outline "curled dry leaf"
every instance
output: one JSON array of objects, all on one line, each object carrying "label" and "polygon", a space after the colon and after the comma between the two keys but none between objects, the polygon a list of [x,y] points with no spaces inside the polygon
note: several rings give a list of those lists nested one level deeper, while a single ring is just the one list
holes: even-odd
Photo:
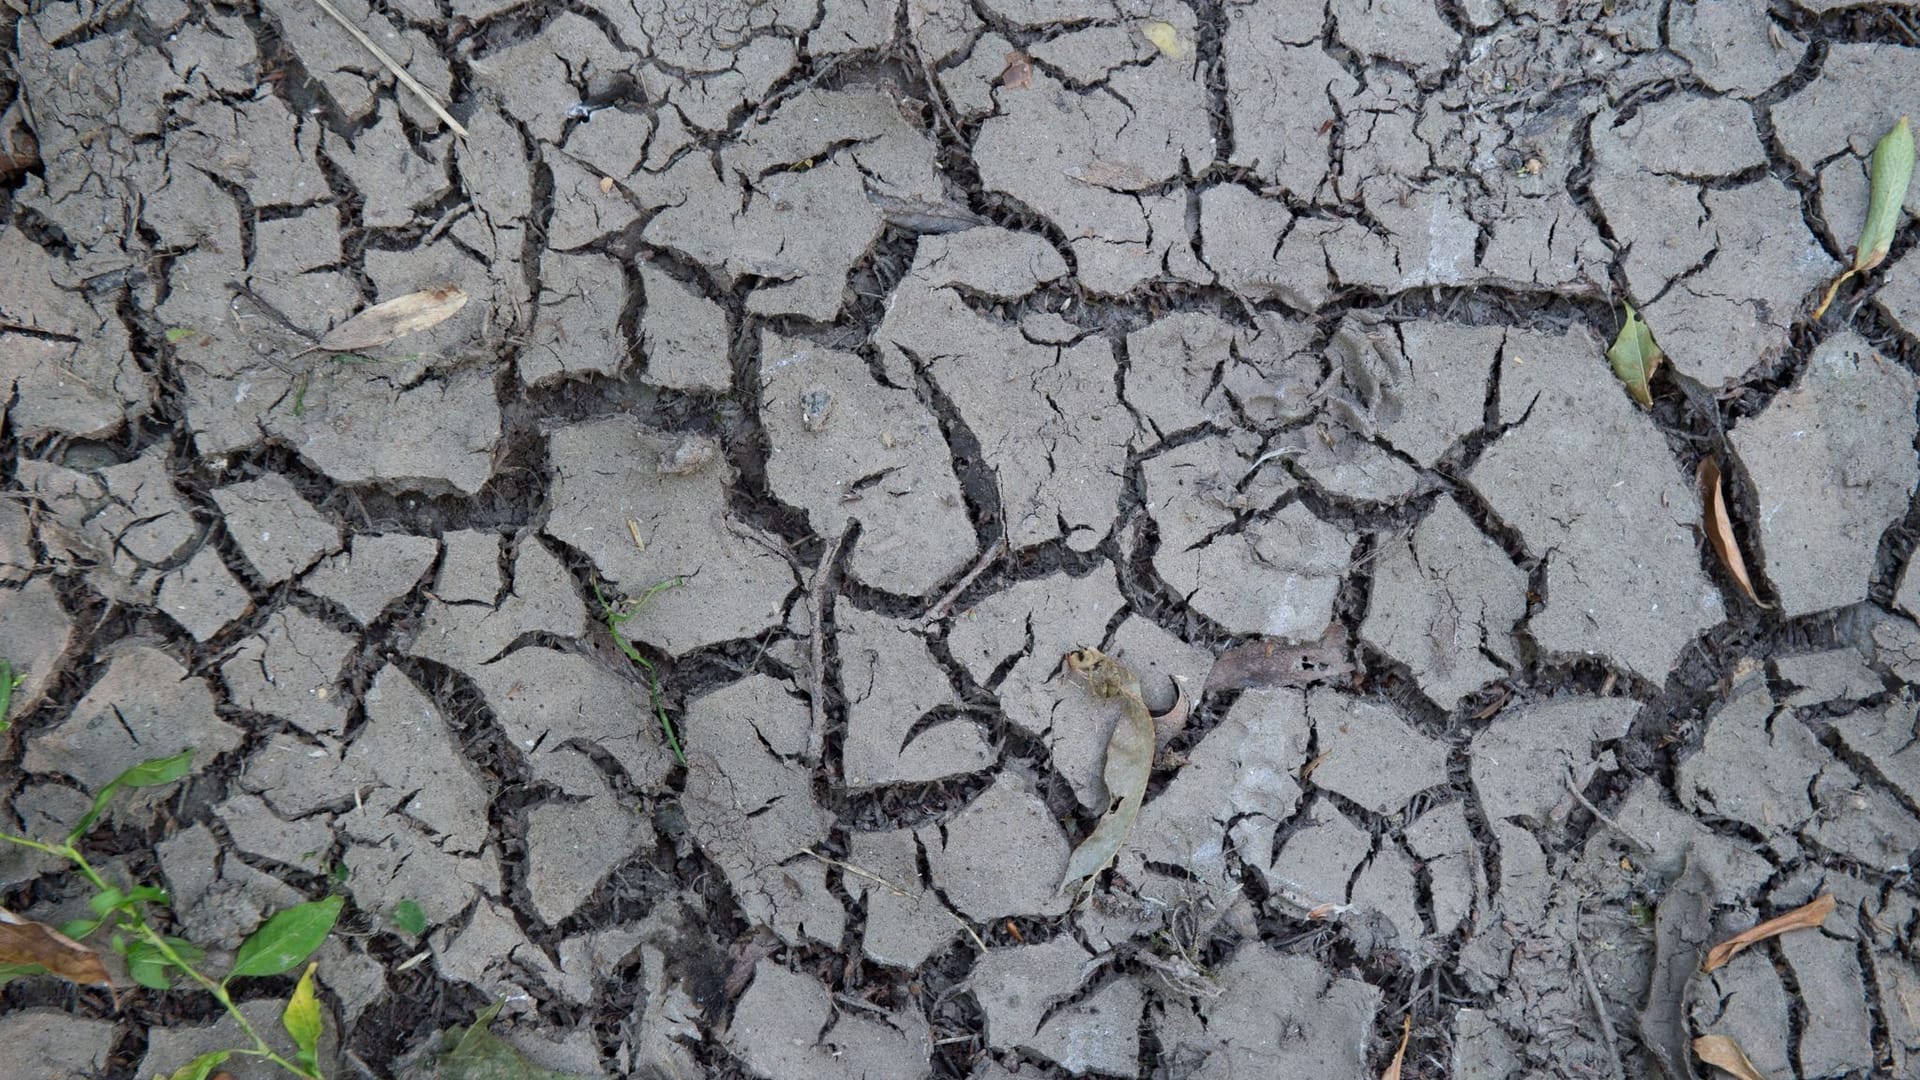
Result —
[{"label": "curled dry leaf", "polygon": [[1724,493],[1723,477],[1717,459],[1710,456],[1701,461],[1697,473],[1703,504],[1704,527],[1715,553],[1744,593],[1755,603],[1763,607],[1769,606],[1760,601],[1755,591],[1744,558],[1732,529]]},{"label": "curled dry leaf", "polygon": [[1336,622],[1330,625],[1318,641],[1295,645],[1272,639],[1264,639],[1230,649],[1214,662],[1203,688],[1203,694],[1245,689],[1262,689],[1280,687],[1302,687],[1347,676],[1353,669],[1346,657],[1347,635],[1344,625]]},{"label": "curled dry leaf", "polygon": [[1824,894],[1804,906],[1766,921],[1715,946],[1710,950],[1701,966],[1702,971],[1711,972],[1723,966],[1739,953],[1752,945],[1793,930],[1817,928],[1835,911],[1836,901],[1832,894]]},{"label": "curled dry leaf", "polygon": [[1410,1037],[1411,1025],[1411,1014],[1403,1018],[1403,1032],[1396,1051],[1388,1066],[1381,1075],[1381,1080],[1401,1080],[1405,1056]]},{"label": "curled dry leaf", "polygon": [[336,352],[355,351],[383,346],[399,337],[431,328],[456,314],[468,302],[468,295],[457,286],[449,285],[407,294],[372,306],[334,327],[314,347],[320,350]]},{"label": "curled dry leaf", "polygon": [[1154,723],[1141,695],[1138,678],[1120,662],[1090,647],[1067,655],[1066,668],[1086,678],[1088,690],[1098,698],[1115,700],[1122,708],[1107,746],[1103,777],[1111,803],[1093,830],[1072,852],[1060,887],[1063,892],[1093,880],[1114,858],[1143,803],[1155,753]]},{"label": "curled dry leaf", "polygon": [[78,984],[106,986],[111,990],[111,979],[99,957],[91,949],[49,926],[0,909],[0,965],[37,965],[50,973]]},{"label": "curled dry leaf", "polygon": [[1702,1061],[1731,1075],[1739,1080],[1766,1080],[1765,1076],[1748,1058],[1736,1040],[1725,1035],[1708,1035],[1696,1038],[1693,1043],[1694,1054]]},{"label": "curled dry leaf", "polygon": [[1006,53],[1005,66],[999,80],[999,85],[1007,89],[1020,90],[1032,88],[1033,69],[1031,60],[1025,52],[1016,49]]},{"label": "curled dry leaf", "polygon": [[1616,375],[1624,383],[1633,399],[1643,407],[1652,408],[1650,381],[1664,360],[1664,355],[1653,339],[1650,329],[1630,304],[1623,304],[1625,320],[1607,355]]}]

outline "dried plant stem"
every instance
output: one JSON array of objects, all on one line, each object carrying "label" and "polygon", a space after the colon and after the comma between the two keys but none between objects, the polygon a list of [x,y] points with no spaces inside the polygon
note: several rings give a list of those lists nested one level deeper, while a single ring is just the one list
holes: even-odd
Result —
[{"label": "dried plant stem", "polygon": [[316,4],[392,72],[399,81],[415,94],[460,138],[468,137],[469,131],[445,109],[429,90],[412,76],[386,51],[356,26],[329,0],[315,0]]}]

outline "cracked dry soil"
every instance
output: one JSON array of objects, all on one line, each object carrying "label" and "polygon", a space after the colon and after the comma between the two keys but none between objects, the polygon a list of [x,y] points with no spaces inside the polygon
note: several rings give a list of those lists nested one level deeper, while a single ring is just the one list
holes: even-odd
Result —
[{"label": "cracked dry soil", "polygon": [[[56,836],[123,767],[193,746],[192,780],[118,806],[90,849],[114,876],[168,887],[176,931],[218,952],[285,905],[342,890],[349,914],[318,955],[336,1076],[407,1076],[443,1031],[503,997],[506,1037],[547,1067],[631,1077],[1377,1077],[1411,1017],[1406,1077],[1691,1077],[1694,1034],[1732,1034],[1767,1077],[1920,1077],[1920,760],[1915,388],[1920,270],[1911,235],[1819,325],[1804,313],[1861,228],[1872,139],[1920,102],[1920,17],[1910,3],[1594,0],[339,0],[471,129],[459,140],[316,8],[296,0],[20,1],[0,8],[0,374],[6,382],[0,511],[0,652],[23,672],[0,780],[0,826]],[[0,989],[0,1073],[151,1077],[233,1037],[202,995],[81,991],[42,978]],[[1058,674],[1062,654],[1091,645],[1122,658],[1163,708],[1184,686],[1193,712],[1111,872],[1082,906],[1056,890],[1068,852],[1098,816],[1110,709]],[[1216,656],[1259,637],[1312,640],[1337,623],[1353,672],[1309,686],[1200,693]],[[376,300],[452,283],[472,298],[457,317],[366,359],[299,353],[310,337]],[[1672,359],[1650,414],[1632,405],[1602,356],[1622,297],[1639,306]],[[1766,608],[1747,602],[1702,541],[1694,466],[1716,455]],[[79,910],[83,883],[29,852],[0,849],[0,904],[50,922]],[[1840,901],[1830,920],[1690,979],[1699,946],[1828,891]],[[643,673],[614,647],[595,590],[631,598],[679,576],[621,627],[658,671],[685,763],[665,745]],[[286,978],[248,984],[249,1014],[270,1030]],[[404,900],[427,916],[418,938],[392,922]]]}]

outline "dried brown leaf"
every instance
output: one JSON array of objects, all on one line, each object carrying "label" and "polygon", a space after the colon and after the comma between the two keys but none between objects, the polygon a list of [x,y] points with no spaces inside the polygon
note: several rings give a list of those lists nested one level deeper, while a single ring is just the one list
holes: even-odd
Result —
[{"label": "dried brown leaf", "polygon": [[1157,177],[1134,165],[1107,161],[1094,161],[1088,164],[1067,170],[1066,175],[1070,178],[1086,185],[1119,192],[1136,192],[1152,187],[1162,182],[1162,178]]},{"label": "dried brown leaf", "polygon": [[1722,1035],[1709,1035],[1696,1038],[1693,1043],[1694,1053],[1700,1060],[1733,1076],[1739,1080],[1766,1080],[1765,1076],[1748,1058],[1736,1040],[1731,1037]]},{"label": "dried brown leaf", "polygon": [[1032,88],[1033,68],[1030,59],[1026,53],[1016,49],[1007,53],[1005,59],[1006,63],[999,80],[999,85],[1007,89],[1020,90]]},{"label": "dried brown leaf", "polygon": [[468,302],[468,294],[456,286],[449,285],[407,294],[372,306],[336,326],[320,339],[315,348],[325,351],[355,351],[382,346],[402,336],[431,328],[456,314]]},{"label": "dried brown leaf", "polygon": [[49,926],[0,909],[0,964],[40,965],[50,973],[78,984],[99,985],[111,988],[111,979],[100,959],[91,949]]},{"label": "dried brown leaf", "polygon": [[1836,901],[1832,894],[1824,894],[1807,904],[1762,923],[1730,938],[1711,949],[1701,967],[1703,971],[1710,972],[1723,966],[1740,952],[1754,944],[1793,930],[1817,928],[1836,909]]},{"label": "dried brown leaf", "polygon": [[1406,1052],[1410,1038],[1411,1024],[1411,1016],[1409,1013],[1403,1020],[1403,1033],[1397,1049],[1389,1064],[1381,1075],[1381,1080],[1401,1080],[1403,1066]]},{"label": "dried brown leaf", "polygon": [[1062,892],[1089,885],[1113,860],[1143,804],[1155,752],[1154,724],[1141,695],[1138,678],[1118,661],[1096,649],[1088,648],[1069,654],[1064,661],[1068,669],[1086,678],[1088,689],[1096,698],[1114,700],[1121,710],[1108,741],[1102,777],[1110,798],[1109,806],[1088,836],[1072,851],[1060,887]]},{"label": "dried brown leaf", "polygon": [[1306,686],[1343,677],[1354,670],[1346,657],[1347,635],[1343,625],[1337,622],[1329,626],[1318,641],[1295,645],[1268,638],[1233,648],[1218,658],[1209,673],[1202,695],[1233,690]]},{"label": "dried brown leaf", "polygon": [[1723,477],[1717,460],[1710,455],[1701,461],[1697,474],[1702,496],[1704,527],[1713,548],[1723,565],[1749,599],[1763,607],[1769,606],[1759,600],[1752,583],[1744,558],[1732,529],[1724,492]]}]

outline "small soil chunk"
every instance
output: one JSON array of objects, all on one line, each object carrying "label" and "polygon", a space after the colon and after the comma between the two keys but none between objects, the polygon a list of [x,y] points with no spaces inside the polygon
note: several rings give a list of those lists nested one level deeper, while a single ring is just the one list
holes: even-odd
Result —
[{"label": "small soil chunk", "polygon": [[1732,442],[1751,479],[1759,508],[1758,545],[1785,616],[1792,617],[1863,600],[1883,531],[1904,513],[1920,476],[1920,465],[1909,451],[1916,434],[1913,377],[1852,333],[1831,337],[1816,351],[1800,381],[1732,432]]},{"label": "small soil chunk", "polygon": [[28,742],[22,765],[29,772],[62,772],[95,792],[130,767],[192,748],[201,764],[240,745],[242,732],[216,716],[214,696],[204,679],[190,675],[176,660],[149,644],[133,642],[108,657],[105,670],[68,717]]},{"label": "small soil chunk", "polygon": [[918,782],[985,769],[993,759],[992,749],[979,726],[963,718],[941,719],[923,728],[922,723],[936,707],[958,704],[945,671],[935,661],[925,642],[896,621],[843,604],[835,608],[841,685],[847,699],[847,732],[843,743],[842,772],[845,783],[855,787],[904,782]]},{"label": "small soil chunk", "polygon": [[285,609],[270,616],[259,634],[244,639],[221,669],[222,678],[238,707],[282,718],[310,733],[338,734],[343,731],[351,703],[338,684],[343,665],[354,646],[353,639],[296,609]]},{"label": "small soil chunk", "polygon": [[411,591],[431,566],[439,551],[437,543],[429,537],[388,534],[356,533],[348,550],[322,561],[301,580],[304,590],[340,604],[352,618],[363,624],[371,623],[395,600]]},{"label": "small soil chunk", "polygon": [[1075,999],[1090,953],[1068,935],[1046,943],[991,951],[977,961],[971,982],[986,1017],[987,1045],[1000,1049],[1028,1050],[1056,1062],[1071,1074],[1129,1075],[1137,1069],[1139,1017],[1142,1005],[1142,990],[1132,978],[1114,979],[1085,999]]},{"label": "small soil chunk", "polygon": [[1457,504],[1443,498],[1408,537],[1386,539],[1375,570],[1373,592],[1360,635],[1388,655],[1407,664],[1425,692],[1443,709],[1451,709],[1470,693],[1519,666],[1520,651],[1514,632],[1525,612],[1526,577],[1489,538],[1483,536]]},{"label": "small soil chunk", "polygon": [[1669,453],[1663,437],[1620,388],[1602,359],[1604,350],[1588,335],[1577,330],[1562,337],[1509,333],[1500,400],[1502,420],[1512,425],[1475,464],[1468,478],[1502,521],[1518,530],[1533,556],[1547,560],[1546,605],[1528,621],[1533,637],[1550,653],[1605,656],[1650,680],[1662,680],[1686,643],[1725,616],[1722,600],[1702,571],[1690,525],[1700,520],[1698,495]]},{"label": "small soil chunk", "polygon": [[1058,889],[1070,854],[1067,838],[1028,783],[1005,773],[946,824],[919,829],[918,836],[926,849],[934,883],[961,913],[980,923],[1007,916],[1056,915],[1066,912],[1072,898]]},{"label": "small soil chunk", "polygon": [[771,447],[767,481],[778,498],[805,509],[816,534],[836,537],[850,518],[863,527],[848,564],[848,573],[861,582],[895,594],[920,595],[964,569],[975,557],[975,546],[949,452],[934,415],[906,391],[879,385],[858,356],[769,335],[763,340],[761,416]]},{"label": "small soil chunk", "polygon": [[212,546],[203,548],[184,566],[163,578],[157,597],[158,606],[170,615],[199,642],[206,642],[247,611],[252,602],[246,588],[232,573]]},{"label": "small soil chunk", "polygon": [[1390,710],[1334,691],[1315,690],[1307,701],[1321,755],[1310,776],[1314,785],[1347,797],[1373,813],[1387,814],[1399,809],[1412,795],[1446,781],[1446,744],[1421,736]]},{"label": "small soil chunk", "polygon": [[212,495],[225,516],[228,531],[259,577],[268,584],[276,584],[310,567],[320,557],[340,549],[342,541],[338,527],[303,498],[283,476],[270,473],[258,479],[218,489]]},{"label": "small soil chunk", "polygon": [[801,854],[825,841],[832,816],[814,801],[809,771],[767,748],[766,736],[795,753],[808,725],[807,708],[767,676],[754,676],[692,701],[687,709],[685,745],[689,771],[685,809],[689,829],[705,853],[720,866],[749,920],[769,927],[790,944],[808,940],[837,945],[844,929],[845,911],[826,886],[825,864]]}]

